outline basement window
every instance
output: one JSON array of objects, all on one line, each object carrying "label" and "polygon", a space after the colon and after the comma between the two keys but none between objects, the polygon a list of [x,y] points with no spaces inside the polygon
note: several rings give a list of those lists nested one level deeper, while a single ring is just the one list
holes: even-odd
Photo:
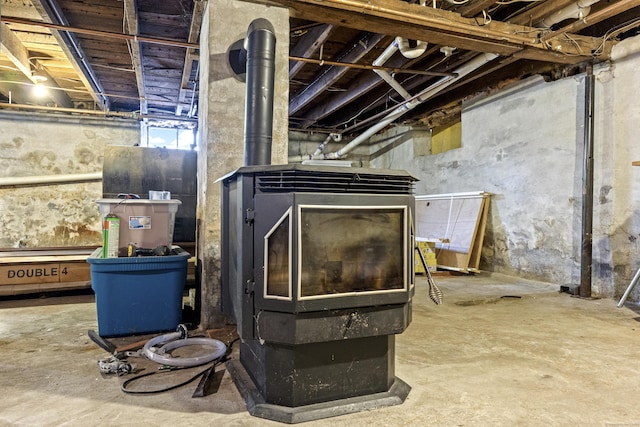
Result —
[{"label": "basement window", "polygon": [[143,146],[154,148],[181,149],[188,150],[194,149],[195,145],[195,129],[147,126],[142,138],[143,140],[141,144]]}]

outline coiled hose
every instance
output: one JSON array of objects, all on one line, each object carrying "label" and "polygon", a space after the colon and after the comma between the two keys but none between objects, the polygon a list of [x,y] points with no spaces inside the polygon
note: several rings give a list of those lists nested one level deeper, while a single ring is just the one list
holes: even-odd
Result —
[{"label": "coiled hose", "polygon": [[[181,324],[176,332],[164,334],[151,339],[143,346],[143,354],[150,360],[163,365],[175,367],[193,367],[205,364],[220,358],[226,354],[227,348],[223,342],[215,339],[200,337],[187,338],[187,328]],[[174,358],[170,353],[174,349],[192,345],[199,345],[214,348],[211,353],[200,356]]]}]

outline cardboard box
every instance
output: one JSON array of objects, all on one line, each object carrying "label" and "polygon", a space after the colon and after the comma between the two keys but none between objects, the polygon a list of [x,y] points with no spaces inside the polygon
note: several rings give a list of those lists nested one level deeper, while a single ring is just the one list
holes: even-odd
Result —
[{"label": "cardboard box", "polygon": [[[421,240],[417,240],[416,243],[418,247],[421,251],[425,259],[428,268],[430,272],[435,272],[437,269],[437,263],[435,250],[436,250],[436,241]],[[421,261],[419,255],[416,250],[415,254],[415,258],[414,262],[415,274],[425,274],[425,271]]]}]

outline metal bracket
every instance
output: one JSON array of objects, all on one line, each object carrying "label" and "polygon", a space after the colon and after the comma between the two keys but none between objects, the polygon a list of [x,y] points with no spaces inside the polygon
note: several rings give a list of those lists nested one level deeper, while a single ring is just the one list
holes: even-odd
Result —
[{"label": "metal bracket", "polygon": [[252,209],[248,209],[246,210],[245,219],[245,223],[252,225],[254,221],[255,217],[255,211]]},{"label": "metal bracket", "polygon": [[248,295],[253,293],[255,289],[255,281],[251,280],[247,280],[245,284],[244,292]]}]

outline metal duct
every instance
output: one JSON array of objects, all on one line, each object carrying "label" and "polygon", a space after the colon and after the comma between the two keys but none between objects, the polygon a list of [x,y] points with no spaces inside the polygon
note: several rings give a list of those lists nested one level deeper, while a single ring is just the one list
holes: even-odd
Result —
[{"label": "metal duct", "polygon": [[268,20],[259,17],[249,25],[245,42],[245,48],[247,52],[246,75],[247,90],[246,95],[245,124],[245,166],[260,165],[269,165],[271,161],[271,151],[273,120],[273,98],[275,67],[275,51],[276,41],[274,28]]}]

